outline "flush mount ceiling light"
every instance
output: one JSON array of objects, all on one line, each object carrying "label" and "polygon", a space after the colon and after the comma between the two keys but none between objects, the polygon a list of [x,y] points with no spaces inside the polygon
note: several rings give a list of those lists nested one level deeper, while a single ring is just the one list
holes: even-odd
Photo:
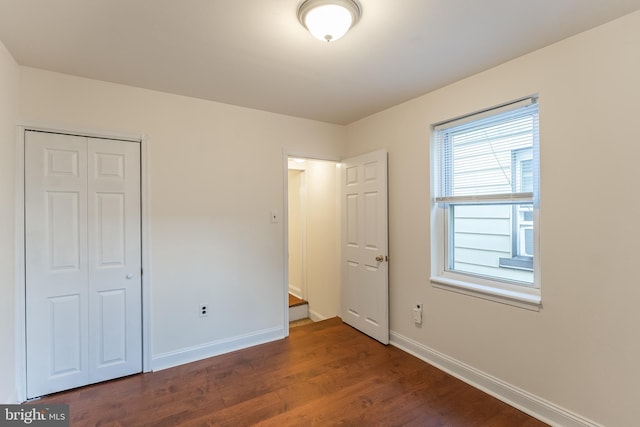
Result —
[{"label": "flush mount ceiling light", "polygon": [[358,3],[354,0],[305,0],[300,5],[298,9],[298,18],[301,23],[313,36],[322,41],[331,42],[337,40],[343,36],[351,27],[357,23],[361,15],[361,9]]}]

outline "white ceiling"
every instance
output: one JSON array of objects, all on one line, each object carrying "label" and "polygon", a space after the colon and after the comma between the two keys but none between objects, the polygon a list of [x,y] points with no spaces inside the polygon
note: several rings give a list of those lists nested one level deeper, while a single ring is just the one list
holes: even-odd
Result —
[{"label": "white ceiling", "polygon": [[361,0],[362,20],[342,39],[328,45],[315,39],[298,23],[296,12],[300,0],[0,0],[0,39],[20,64],[85,77],[162,91],[339,124],[346,124],[639,9],[640,0]]}]

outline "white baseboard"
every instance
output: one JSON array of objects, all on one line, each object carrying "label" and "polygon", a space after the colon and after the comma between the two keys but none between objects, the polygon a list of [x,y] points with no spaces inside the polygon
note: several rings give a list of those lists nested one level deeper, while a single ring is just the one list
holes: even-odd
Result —
[{"label": "white baseboard", "polygon": [[320,321],[326,320],[331,317],[335,317],[333,316],[328,317],[321,314],[316,311],[310,309],[309,312],[309,318],[315,322]]},{"label": "white baseboard", "polygon": [[599,424],[558,406],[528,392],[463,363],[391,330],[390,335],[390,344],[419,358],[432,365],[518,409],[552,426],[575,427],[604,427]]},{"label": "white baseboard", "polygon": [[171,352],[156,355],[152,357],[152,370],[157,371],[192,362],[234,351],[284,338],[286,333],[282,327],[276,327],[249,334],[190,347]]}]

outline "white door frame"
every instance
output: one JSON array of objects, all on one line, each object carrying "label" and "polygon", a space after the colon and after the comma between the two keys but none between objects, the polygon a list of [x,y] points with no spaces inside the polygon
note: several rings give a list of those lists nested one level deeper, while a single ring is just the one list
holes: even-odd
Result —
[{"label": "white door frame", "polygon": [[148,159],[148,136],[144,134],[126,134],[114,132],[99,132],[82,129],[74,129],[37,125],[23,124],[17,126],[15,182],[15,331],[15,356],[16,388],[17,399],[20,403],[26,400],[26,330],[25,305],[26,301],[25,288],[25,225],[24,221],[25,207],[24,182],[25,164],[24,151],[25,143],[24,134],[26,130],[30,130],[137,142],[141,143],[141,212],[142,268],[144,273],[142,277],[142,364],[143,372],[151,372],[151,263],[149,247],[149,200]]},{"label": "white door frame", "polygon": [[283,260],[283,270],[284,274],[283,287],[284,317],[284,337],[289,336],[289,313],[288,306],[289,284],[289,268],[288,255],[289,251],[288,238],[288,228],[289,224],[288,217],[288,161],[289,157],[329,161],[340,163],[341,159],[336,156],[312,153],[284,148],[283,153],[283,212],[282,216],[283,220],[283,241],[284,245]]}]

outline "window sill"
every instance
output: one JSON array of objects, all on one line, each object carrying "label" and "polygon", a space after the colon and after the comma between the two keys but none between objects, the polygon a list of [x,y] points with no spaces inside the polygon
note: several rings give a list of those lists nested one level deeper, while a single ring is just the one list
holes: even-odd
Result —
[{"label": "window sill", "polygon": [[440,276],[430,278],[433,287],[463,294],[493,301],[518,307],[534,311],[539,311],[541,306],[541,297],[539,293],[497,288],[491,286],[472,283]]}]

